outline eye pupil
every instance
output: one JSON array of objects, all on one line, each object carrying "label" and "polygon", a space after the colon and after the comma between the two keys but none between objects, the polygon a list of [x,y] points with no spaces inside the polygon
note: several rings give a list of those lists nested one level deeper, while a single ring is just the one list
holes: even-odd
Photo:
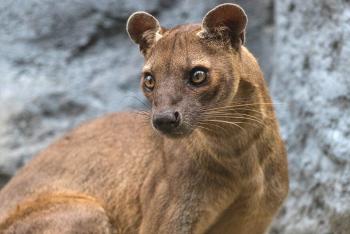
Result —
[{"label": "eye pupil", "polygon": [[153,77],[150,75],[146,75],[144,79],[144,84],[147,89],[151,90],[153,89],[155,85],[155,81]]},{"label": "eye pupil", "polygon": [[198,85],[202,83],[206,80],[207,76],[207,72],[204,72],[206,71],[196,69],[196,70],[193,71],[191,77],[190,82],[194,85]]},{"label": "eye pupil", "polygon": [[203,71],[196,71],[194,75],[194,80],[199,81],[200,81],[204,78],[205,74]]}]

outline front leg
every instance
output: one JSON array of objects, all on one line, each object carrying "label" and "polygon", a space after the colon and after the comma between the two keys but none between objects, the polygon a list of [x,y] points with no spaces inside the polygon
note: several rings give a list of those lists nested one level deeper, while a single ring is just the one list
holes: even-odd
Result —
[{"label": "front leg", "polygon": [[175,182],[171,183],[163,181],[154,187],[154,193],[142,197],[143,202],[143,217],[140,229],[140,234],[158,233],[181,234],[203,234],[211,227],[222,213],[232,202],[233,196],[228,194],[222,195],[219,193],[208,193],[208,191],[203,191],[197,187],[184,185],[177,187]]}]

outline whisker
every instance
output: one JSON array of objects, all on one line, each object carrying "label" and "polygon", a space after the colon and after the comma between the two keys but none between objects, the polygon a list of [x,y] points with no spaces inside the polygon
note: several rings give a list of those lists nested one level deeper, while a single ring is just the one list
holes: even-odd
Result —
[{"label": "whisker", "polygon": [[237,124],[241,123],[245,123],[243,122],[234,122],[222,120],[212,119],[208,119],[204,121],[213,122],[220,123],[224,123],[228,124],[233,125],[239,128],[247,134],[246,130],[239,125]]},{"label": "whisker", "polygon": [[151,108],[150,104],[145,102],[140,98],[133,94],[129,94],[127,95],[126,96],[126,97],[130,97],[135,99],[139,102],[144,106],[147,108]]},{"label": "whisker", "polygon": [[135,111],[137,114],[141,114],[145,115],[150,116],[150,112],[146,111],[139,110]]},{"label": "whisker", "polygon": [[201,128],[208,131],[215,131],[211,129],[200,125],[199,124],[193,125],[191,124],[186,121],[184,121],[184,124],[189,126],[194,129],[194,128],[199,127],[197,128]]},{"label": "whisker", "polygon": [[201,128],[208,131],[215,131],[211,129],[203,126],[201,125],[196,125],[196,127]]},{"label": "whisker", "polygon": [[[262,125],[262,126],[266,125],[264,123],[254,116],[252,116],[244,114],[238,114],[241,115],[245,115],[243,116],[239,116],[235,115],[237,116],[230,114],[232,115],[228,114],[217,114],[213,115],[207,115],[209,117],[213,117],[213,118],[217,117],[221,117],[231,119],[245,119],[253,121],[258,123]],[[205,116],[206,116],[206,115],[202,115]]]},{"label": "whisker", "polygon": [[247,114],[238,112],[234,111],[236,112],[212,112],[204,113],[203,115],[207,116],[211,116],[215,115],[220,116],[245,116],[254,118],[258,120],[263,120],[263,119],[258,117],[258,116]]},{"label": "whisker", "polygon": [[198,122],[202,125],[217,127],[220,128],[225,131],[226,131],[228,130],[223,127],[219,125],[217,125],[213,123],[209,123],[201,121]]},{"label": "whisker", "polygon": [[140,116],[144,117],[148,120],[151,119],[150,113],[141,111],[135,111],[135,115],[136,114]]},{"label": "whisker", "polygon": [[205,112],[212,113],[230,113],[230,111],[238,112],[239,111],[243,111],[252,112],[256,113],[260,115],[262,114],[261,111],[259,111],[255,109],[247,108],[243,107],[240,107],[236,108],[232,108],[228,109],[230,108],[219,110],[208,110]]},{"label": "whisker", "polygon": [[272,106],[277,104],[275,103],[247,103],[245,104],[238,104],[225,106],[212,108],[200,108],[200,109],[208,111],[214,110],[218,110],[231,108],[242,107],[252,106],[265,105],[270,105]]}]

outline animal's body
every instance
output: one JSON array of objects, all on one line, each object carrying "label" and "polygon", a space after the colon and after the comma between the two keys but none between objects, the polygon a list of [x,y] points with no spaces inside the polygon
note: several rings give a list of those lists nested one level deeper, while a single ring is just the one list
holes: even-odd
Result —
[{"label": "animal's body", "polygon": [[0,233],[136,233],[145,234],[162,233],[264,234],[288,192],[288,176],[286,154],[269,96],[258,64],[253,56],[243,45],[246,16],[241,8],[232,4],[224,4],[210,11],[205,17],[202,24],[183,25],[169,30],[161,28],[155,17],[143,12],[133,13],[128,22],[128,31],[131,38],[138,44],[145,58],[145,63],[141,85],[152,106],[151,113],[122,113],[112,114],[82,125],[42,152],[23,168],[0,192]]}]

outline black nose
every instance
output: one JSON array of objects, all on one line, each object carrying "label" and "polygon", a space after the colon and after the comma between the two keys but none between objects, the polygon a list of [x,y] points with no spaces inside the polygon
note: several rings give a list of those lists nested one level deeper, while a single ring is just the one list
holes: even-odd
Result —
[{"label": "black nose", "polygon": [[164,112],[158,113],[153,115],[153,124],[155,128],[165,133],[170,132],[180,125],[180,116],[179,112],[175,111],[176,112],[170,111],[166,111]]}]

